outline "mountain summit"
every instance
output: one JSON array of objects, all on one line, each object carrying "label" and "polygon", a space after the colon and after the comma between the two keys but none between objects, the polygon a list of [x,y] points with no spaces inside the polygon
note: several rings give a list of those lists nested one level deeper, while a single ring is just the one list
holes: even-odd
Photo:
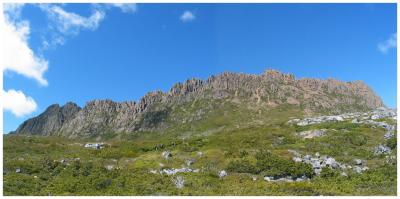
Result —
[{"label": "mountain summit", "polygon": [[[195,79],[190,79],[183,83],[177,83],[167,92],[156,91],[148,93],[138,101],[116,102],[109,100],[94,100],[89,102],[82,108],[71,102],[61,107],[57,104],[49,106],[43,113],[22,123],[14,133],[21,134],[44,135],[57,135],[71,137],[90,137],[110,133],[132,133],[142,131],[162,131],[175,127],[185,125],[193,125],[213,117],[228,124],[228,120],[238,125],[248,122],[265,121],[268,114],[284,112],[290,110],[296,110],[296,114],[304,116],[350,112],[371,110],[383,106],[382,100],[375,94],[373,90],[361,81],[344,82],[333,79],[322,80],[309,78],[297,79],[291,74],[285,74],[275,70],[268,70],[259,75],[234,73],[230,72],[210,76],[207,80]],[[244,119],[233,118],[229,115],[236,115]]]}]

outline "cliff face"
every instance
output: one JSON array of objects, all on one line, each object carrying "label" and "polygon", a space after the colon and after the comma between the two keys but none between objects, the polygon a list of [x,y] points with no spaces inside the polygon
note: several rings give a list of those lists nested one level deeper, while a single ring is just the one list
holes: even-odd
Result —
[{"label": "cliff face", "polygon": [[36,117],[27,120],[20,125],[15,132],[16,133],[22,134],[45,135],[51,135],[60,130],[63,125],[71,121],[81,109],[74,103],[70,102],[61,107],[57,104],[52,105],[47,108],[43,113]]},{"label": "cliff face", "polygon": [[222,74],[210,77],[206,80],[190,79],[183,83],[177,83],[167,92],[156,91],[148,93],[138,102],[114,102],[110,100],[96,100],[88,102],[82,109],[73,103],[69,103],[62,107],[55,105],[50,106],[45,112],[34,118],[27,120],[17,129],[15,133],[45,135],[60,135],[73,137],[80,136],[89,136],[107,132],[132,132],[140,130],[159,129],[165,128],[165,120],[168,116],[168,112],[170,107],[201,99],[220,100],[232,100],[255,107],[275,107],[286,104],[298,106],[308,114],[325,112],[334,113],[369,110],[384,106],[380,98],[366,85],[362,81],[343,82],[332,79],[323,80],[306,78],[297,80],[292,74],[284,74],[274,70],[269,70],[259,75],[240,74],[227,72]]}]

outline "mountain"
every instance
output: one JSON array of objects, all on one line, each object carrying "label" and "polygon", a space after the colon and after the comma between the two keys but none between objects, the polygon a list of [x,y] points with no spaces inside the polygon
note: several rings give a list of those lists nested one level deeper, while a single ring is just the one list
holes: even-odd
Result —
[{"label": "mountain", "polygon": [[207,123],[206,128],[216,128],[220,126],[226,126],[245,125],[251,123],[263,123],[276,119],[273,114],[279,115],[287,112],[285,120],[292,116],[309,116],[323,114],[335,114],[347,112],[367,111],[384,106],[381,99],[375,94],[373,90],[361,81],[343,82],[333,79],[322,80],[309,78],[297,79],[291,74],[284,74],[275,70],[268,70],[259,75],[226,72],[218,75],[213,75],[206,80],[196,79],[190,79],[183,83],[177,83],[167,92],[156,91],[148,93],[138,101],[116,102],[109,100],[94,100],[89,102],[82,108],[71,102],[61,107],[56,104],[49,107],[41,114],[22,123],[14,133],[19,134],[46,135],[55,135],[71,137],[90,137],[107,134],[130,133],[145,131],[166,131],[170,129],[188,130],[202,127]]},{"label": "mountain", "polygon": [[54,132],[59,130],[64,124],[72,120],[81,109],[81,108],[74,103],[70,102],[61,107],[57,104],[52,105],[47,108],[43,113],[36,117],[27,120],[20,125],[15,132],[18,133],[23,133],[35,135],[50,135]]}]

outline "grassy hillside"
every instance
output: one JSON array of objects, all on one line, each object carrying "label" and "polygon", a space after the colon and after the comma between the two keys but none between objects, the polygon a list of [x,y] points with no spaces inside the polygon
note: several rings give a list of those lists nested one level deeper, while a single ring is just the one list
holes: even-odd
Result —
[{"label": "grassy hillside", "polygon": [[[373,155],[374,148],[380,144],[390,142],[395,143],[395,138],[384,140],[385,129],[376,128],[363,124],[353,124],[349,121],[333,123],[324,123],[302,127],[285,123],[292,117],[302,117],[301,110],[294,109],[289,106],[284,106],[273,109],[261,108],[251,111],[252,107],[242,107],[232,102],[216,103],[202,110],[198,107],[206,107],[201,100],[184,106],[174,107],[170,110],[168,120],[162,121],[162,115],[151,115],[142,122],[164,122],[171,126],[165,131],[129,133],[115,135],[111,132],[91,139],[69,139],[58,137],[47,137],[8,135],[4,136],[4,195],[396,195],[397,180],[396,163],[386,163],[385,155]],[[333,157],[341,163],[352,164],[355,158],[365,160],[369,169],[361,174],[349,170],[346,176],[342,176],[338,170],[324,169],[321,175],[315,175],[307,163],[294,163],[289,148],[305,155],[318,153]],[[308,181],[298,182],[267,182],[262,178],[267,175],[304,175],[312,178]],[[149,171],[183,167],[200,170],[198,172],[178,173],[174,175],[154,174]],[[312,129],[328,129],[325,136],[306,139],[299,137],[296,133]],[[85,148],[81,145],[101,138],[109,145],[105,148],[99,150]],[[184,188],[177,188],[174,182],[180,175],[184,180]],[[163,151],[170,151],[173,157],[166,159],[161,155]],[[223,169],[229,174],[222,178],[217,175]],[[186,166],[188,160],[194,161],[192,165]],[[396,122],[387,118],[387,122]],[[394,149],[392,155],[397,155]]]}]

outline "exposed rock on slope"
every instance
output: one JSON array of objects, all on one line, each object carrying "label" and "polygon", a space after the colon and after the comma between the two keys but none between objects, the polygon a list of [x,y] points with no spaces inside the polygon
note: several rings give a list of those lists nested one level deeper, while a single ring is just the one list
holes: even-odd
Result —
[{"label": "exposed rock on slope", "polygon": [[308,113],[319,113],[323,112],[336,113],[370,110],[383,106],[381,99],[366,85],[360,81],[350,82],[343,82],[332,79],[325,80],[308,78],[296,80],[292,74],[284,74],[274,70],[268,70],[260,75],[241,74],[227,72],[211,77],[206,80],[194,79],[188,80],[184,83],[177,83],[167,92],[156,91],[148,93],[138,102],[114,102],[110,100],[95,100],[87,103],[83,110],[71,103],[61,108],[57,105],[52,105],[42,114],[25,122],[17,129],[16,133],[48,135],[63,135],[71,137],[96,135],[109,132],[131,132],[143,130],[154,130],[168,128],[167,121],[172,107],[181,105],[185,103],[203,99],[210,100],[228,100],[246,104],[252,107],[274,107],[287,104],[296,106]]},{"label": "exposed rock on slope", "polygon": [[47,108],[43,113],[36,117],[27,120],[21,124],[15,132],[20,134],[49,135],[53,134],[55,132],[59,131],[62,126],[72,120],[81,109],[81,108],[74,103],[70,102],[61,107],[57,104],[52,105]]}]

